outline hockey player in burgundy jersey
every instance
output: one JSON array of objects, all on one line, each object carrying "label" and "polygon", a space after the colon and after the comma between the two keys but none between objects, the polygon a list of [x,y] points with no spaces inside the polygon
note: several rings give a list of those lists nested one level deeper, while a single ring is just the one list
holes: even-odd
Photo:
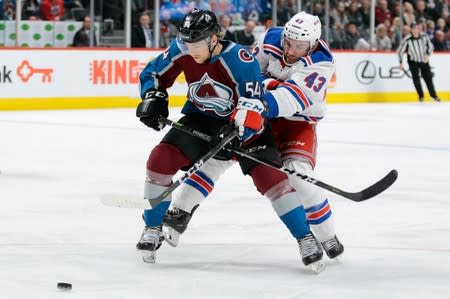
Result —
[{"label": "hockey player in burgundy jersey", "polygon": [[[161,116],[168,117],[168,97],[166,89],[170,87],[180,73],[184,72],[188,87],[187,100],[182,110],[183,116],[179,122],[203,133],[213,136],[217,135],[223,127],[233,122],[239,130],[239,137],[244,147],[265,146],[258,154],[266,159],[281,162],[270,128],[264,129],[264,105],[260,99],[260,70],[259,65],[253,56],[243,48],[231,42],[221,40],[221,34],[215,15],[209,11],[194,9],[187,14],[183,20],[177,40],[173,41],[167,50],[148,64],[140,75],[140,84],[142,101],[137,108],[136,114],[144,124],[158,131],[163,127],[159,120]],[[147,162],[147,172],[144,195],[146,199],[154,198],[163,192],[167,186],[171,186],[173,176],[180,170],[187,170],[208,151],[211,144],[172,128],[151,152]],[[321,247],[311,234],[301,202],[290,184],[286,174],[244,158],[237,158],[243,173],[250,175],[258,191],[270,199],[276,212],[296,239],[308,237],[312,247]],[[164,237],[161,230],[164,216],[172,199],[169,194],[159,203],[144,211],[143,215],[145,227],[136,247],[143,254],[144,262],[155,262],[155,251],[160,247]],[[322,251],[317,250],[307,256],[303,256],[304,263],[311,266],[313,270],[320,271]],[[202,177],[201,172],[191,177]]]},{"label": "hockey player in burgundy jersey", "polygon": [[[324,41],[320,40],[321,26],[319,19],[315,16],[302,12],[297,14],[282,28],[270,28],[262,37],[253,52],[260,65],[263,76],[263,85],[266,91],[263,97],[268,107],[268,115],[284,165],[298,172],[314,177],[314,169],[316,162],[316,150],[317,146],[316,125],[324,116],[326,109],[325,97],[327,87],[335,70],[333,57]],[[179,235],[184,232],[195,208],[209,195],[219,177],[232,164],[218,161],[209,161],[199,173],[186,180],[166,216],[165,223],[169,230],[173,245],[177,243]],[[295,176],[289,177],[291,185],[295,188],[307,214],[309,224],[330,258],[337,258],[343,253],[344,247],[336,237],[330,205],[323,190]],[[308,253],[302,252],[302,242],[299,242],[302,255]]]}]

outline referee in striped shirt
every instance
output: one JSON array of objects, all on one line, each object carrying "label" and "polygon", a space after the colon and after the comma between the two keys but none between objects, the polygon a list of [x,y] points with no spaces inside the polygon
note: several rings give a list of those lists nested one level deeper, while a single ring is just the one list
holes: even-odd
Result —
[{"label": "referee in striped shirt", "polygon": [[430,69],[429,60],[431,54],[433,50],[433,45],[427,35],[421,32],[420,24],[414,23],[411,26],[411,35],[408,35],[400,44],[398,51],[398,55],[400,63],[400,67],[403,69],[402,59],[404,54],[407,53],[407,59],[410,71],[411,71],[413,82],[419,97],[419,101],[423,103],[424,95],[420,80],[420,73],[426,84],[431,97],[438,103],[440,100],[436,93],[432,79],[432,74]]}]

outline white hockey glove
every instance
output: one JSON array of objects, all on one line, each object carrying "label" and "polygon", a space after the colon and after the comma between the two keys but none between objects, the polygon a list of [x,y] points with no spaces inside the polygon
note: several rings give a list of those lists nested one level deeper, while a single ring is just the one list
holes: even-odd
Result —
[{"label": "white hockey glove", "polygon": [[243,143],[247,141],[256,134],[260,134],[264,129],[265,116],[264,116],[266,109],[264,103],[259,99],[251,99],[243,97],[238,98],[238,103],[230,118],[230,119],[239,130],[239,137]]}]

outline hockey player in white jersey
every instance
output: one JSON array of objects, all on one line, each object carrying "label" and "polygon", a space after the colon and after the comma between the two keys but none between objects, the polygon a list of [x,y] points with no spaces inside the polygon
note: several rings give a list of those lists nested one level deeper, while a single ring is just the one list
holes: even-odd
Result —
[{"label": "hockey player in white jersey", "polygon": [[[263,82],[266,92],[262,99],[266,102],[268,119],[270,120],[273,131],[284,165],[300,173],[315,177],[314,170],[316,159],[317,140],[316,135],[316,125],[324,117],[326,110],[326,89],[335,70],[333,57],[326,43],[321,38],[321,24],[319,18],[301,11],[287,22],[283,28],[279,27],[268,29],[262,37],[253,52],[260,65],[264,78]],[[209,195],[220,175],[231,166],[231,162],[209,160],[200,172],[187,180],[172,203],[172,208],[165,217],[165,224],[169,231],[168,242],[175,246],[178,241],[179,234],[185,231],[194,211],[205,197]],[[345,249],[336,236],[333,221],[332,211],[324,190],[306,182],[298,177],[290,176],[290,183],[295,189],[303,204],[311,228],[328,256],[333,259],[340,256]],[[301,241],[299,242],[300,250],[303,256]]]}]

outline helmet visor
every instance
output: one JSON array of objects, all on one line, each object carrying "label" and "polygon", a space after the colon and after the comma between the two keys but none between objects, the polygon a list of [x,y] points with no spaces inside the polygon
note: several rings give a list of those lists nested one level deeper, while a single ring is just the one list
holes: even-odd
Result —
[{"label": "helmet visor", "polygon": [[205,53],[209,53],[209,47],[208,45],[211,39],[207,38],[199,41],[193,42],[188,42],[184,41],[180,35],[180,33],[177,37],[177,42],[179,49],[180,47],[181,52],[192,55],[197,54]]}]

